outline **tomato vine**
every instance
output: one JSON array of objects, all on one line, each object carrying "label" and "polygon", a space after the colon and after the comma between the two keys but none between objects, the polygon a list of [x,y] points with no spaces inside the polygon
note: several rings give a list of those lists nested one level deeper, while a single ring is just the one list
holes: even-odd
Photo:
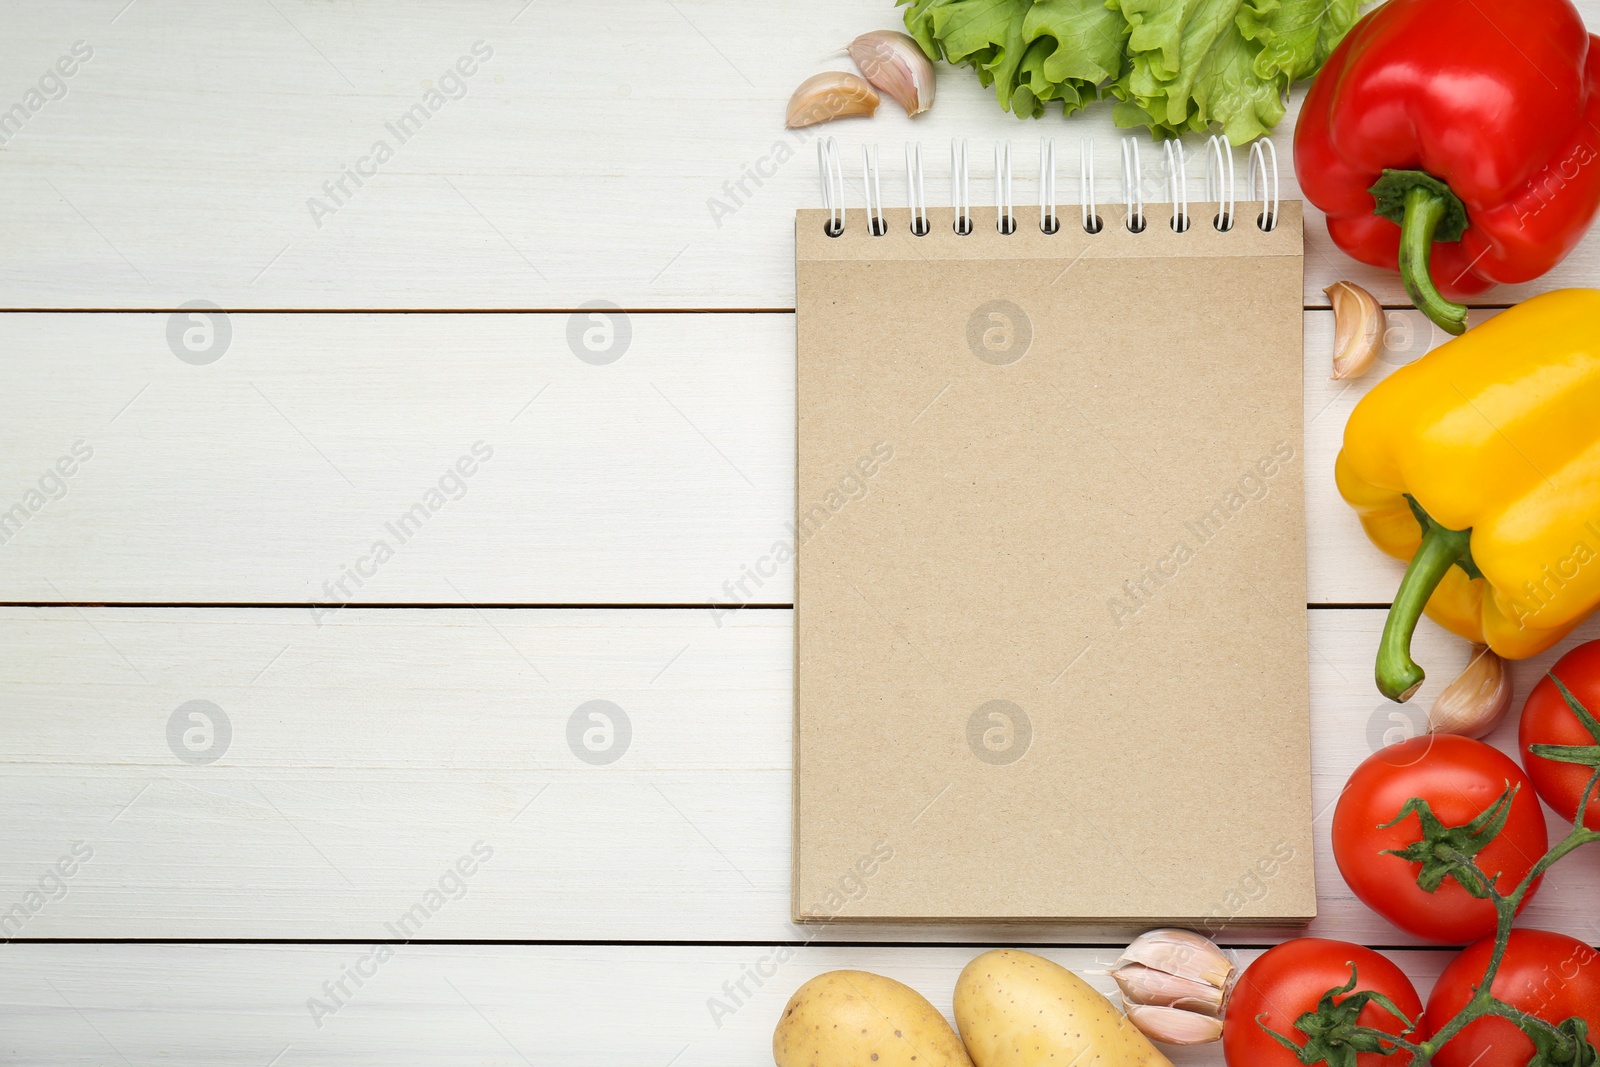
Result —
[{"label": "tomato vine", "polygon": [[[1354,1067],[1357,1054],[1409,1054],[1413,1067],[1426,1067],[1445,1045],[1478,1019],[1495,1016],[1508,1020],[1529,1036],[1537,1052],[1527,1067],[1595,1067],[1600,1058],[1584,1018],[1572,1017],[1555,1024],[1494,997],[1492,990],[1509,945],[1517,912],[1543,874],[1573,851],[1600,840],[1600,829],[1588,827],[1589,806],[1600,794],[1600,765],[1591,756],[1600,749],[1542,747],[1541,757],[1596,767],[1582,794],[1571,834],[1549,850],[1509,894],[1499,891],[1496,877],[1481,870],[1475,857],[1501,830],[1519,786],[1509,785],[1499,799],[1476,818],[1460,826],[1444,826],[1425,799],[1411,798],[1389,826],[1415,814],[1423,828],[1423,838],[1407,847],[1386,853],[1419,864],[1418,885],[1430,893],[1451,878],[1475,898],[1491,900],[1497,916],[1494,945],[1483,977],[1464,1007],[1423,1041],[1410,1040],[1421,1020],[1407,1018],[1387,997],[1355,991],[1359,979],[1353,963],[1349,983],[1327,991],[1313,1011],[1306,1012],[1293,1024],[1306,1041],[1302,1045],[1264,1025],[1264,1014],[1256,1022],[1306,1066],[1324,1062],[1333,1067]],[[1358,1016],[1370,1002],[1397,1018],[1404,1028],[1399,1035],[1357,1023]],[[1572,712],[1600,740],[1600,723],[1552,672],[1549,677]]]}]

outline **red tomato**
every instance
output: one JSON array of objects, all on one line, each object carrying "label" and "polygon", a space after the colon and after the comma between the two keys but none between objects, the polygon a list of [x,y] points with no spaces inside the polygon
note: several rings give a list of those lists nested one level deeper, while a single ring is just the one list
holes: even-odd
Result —
[{"label": "red tomato", "polygon": [[[1315,1010],[1322,996],[1348,982],[1353,963],[1359,978],[1354,992],[1366,990],[1385,994],[1413,1023],[1419,1018],[1423,1006],[1410,980],[1395,964],[1371,949],[1345,942],[1316,938],[1303,938],[1279,944],[1261,956],[1239,977],[1225,1009],[1223,1044],[1225,1058],[1230,1067],[1296,1067],[1298,1059],[1263,1030],[1256,1017],[1265,1016],[1260,1022],[1304,1046],[1305,1036],[1293,1027],[1303,1013]],[[1403,1029],[1401,1022],[1378,1005],[1368,1004],[1357,1019],[1359,1024],[1399,1035]],[[1358,1067],[1403,1067],[1413,1059],[1408,1053],[1398,1052],[1390,1056],[1368,1053],[1357,1056]],[[1425,1035],[1418,1033],[1408,1039],[1419,1042]]]},{"label": "red tomato", "polygon": [[[1507,951],[1491,990],[1494,997],[1556,1025],[1573,1015],[1587,1021],[1591,1043],[1600,1037],[1600,952],[1564,934],[1520,929],[1512,931]],[[1483,1017],[1469,1025],[1443,1047],[1432,1062],[1440,1067],[1525,1067],[1536,1052],[1533,1042],[1509,1020]],[[1463,1007],[1483,978],[1493,947],[1493,937],[1475,943],[1456,956],[1442,973],[1428,1001],[1427,1014],[1431,1026],[1442,1027]]]},{"label": "red tomato", "polygon": [[1333,852],[1340,871],[1356,896],[1394,925],[1419,937],[1442,943],[1467,943],[1495,932],[1496,913],[1490,900],[1474,898],[1450,876],[1431,894],[1416,884],[1422,865],[1383,852],[1403,849],[1423,838],[1419,815],[1413,814],[1386,830],[1378,827],[1395,819],[1410,797],[1425,799],[1444,827],[1463,826],[1491,807],[1510,784],[1520,786],[1503,830],[1476,855],[1476,863],[1486,874],[1500,873],[1497,885],[1502,893],[1511,892],[1548,850],[1545,816],[1529,778],[1515,762],[1486,743],[1454,735],[1423,735],[1380,750],[1356,768],[1338,802],[1333,819]]},{"label": "red tomato", "polygon": [[[1534,755],[1529,749],[1535,744],[1594,746],[1600,743],[1569,708],[1548,675],[1536,684],[1525,703],[1520,726],[1519,739],[1524,765],[1539,795],[1563,818],[1573,823],[1583,791],[1595,768],[1555,761]],[[1590,641],[1571,650],[1557,662],[1552,671],[1581,703],[1600,719],[1600,641]],[[1600,799],[1593,800],[1586,812],[1587,827],[1600,829]]]}]

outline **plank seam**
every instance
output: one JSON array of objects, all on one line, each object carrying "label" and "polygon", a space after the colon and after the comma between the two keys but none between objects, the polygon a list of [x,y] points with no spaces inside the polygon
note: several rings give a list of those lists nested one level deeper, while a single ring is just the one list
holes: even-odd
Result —
[{"label": "plank seam", "polygon": [[[1119,947],[1117,942],[1056,942],[999,940],[945,941],[863,941],[808,939],[742,940],[506,939],[410,939],[405,945],[451,947],[696,947],[737,948],[783,946],[800,948],[897,949],[977,949],[1017,947],[1088,951],[1103,951]],[[18,938],[2,942],[10,944],[51,945],[183,945],[333,947],[373,945],[373,938],[108,938]],[[1422,952],[1459,953],[1463,946],[1416,945],[1368,945],[1381,952]],[[1269,948],[1280,943],[1282,939],[1258,941],[1217,941],[1223,949]]]},{"label": "plank seam", "polygon": [[[232,315],[274,314],[317,315],[543,315],[578,314],[593,309],[572,307],[482,308],[442,307],[313,308],[299,307],[253,308],[218,308],[217,313]],[[615,310],[632,315],[794,314],[794,307],[628,307]],[[0,307],[0,314],[172,314],[190,310],[183,307]],[[1474,311],[1505,311],[1516,305],[1507,304],[1467,305]],[[1304,312],[1325,312],[1333,310],[1329,304],[1306,304],[1301,307]],[[1381,307],[1387,311],[1415,311],[1411,304],[1386,304]]]},{"label": "plank seam", "polygon": [[[481,601],[471,604],[456,602],[397,602],[355,603],[344,605],[342,610],[436,610],[486,608],[501,610],[695,610],[726,609],[730,606],[697,602],[498,602]],[[141,601],[0,601],[0,608],[104,608],[127,609],[225,609],[312,610],[326,605],[298,602],[219,602],[203,601],[181,602]],[[1319,603],[1306,603],[1307,610],[1389,610],[1389,603]],[[794,610],[793,602],[759,602],[739,605],[731,610]]]},{"label": "plank seam", "polygon": [[[483,608],[522,610],[710,610],[714,608],[725,610],[793,610],[793,603],[751,603],[734,606],[695,602],[553,602],[501,603],[483,601],[470,603],[458,602],[353,603],[341,606],[341,610],[467,610]],[[112,602],[26,601],[0,601],[0,608],[212,609],[310,610],[328,607],[324,604],[297,602],[169,602],[147,601]]]}]

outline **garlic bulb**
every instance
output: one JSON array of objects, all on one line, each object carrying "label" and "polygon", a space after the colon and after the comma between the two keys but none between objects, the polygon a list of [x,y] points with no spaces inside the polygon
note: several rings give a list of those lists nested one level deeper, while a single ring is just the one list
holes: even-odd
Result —
[{"label": "garlic bulb", "polygon": [[1145,1035],[1155,1041],[1176,1045],[1196,1045],[1220,1040],[1224,1024],[1217,1018],[1168,1007],[1128,1004],[1126,1013],[1129,1020]]},{"label": "garlic bulb", "polygon": [[808,78],[796,89],[788,104],[786,122],[788,128],[806,127],[840,117],[873,114],[881,101],[878,94],[862,77],[843,71],[827,71]]},{"label": "garlic bulb", "polygon": [[1207,983],[1173,974],[1135,963],[1123,963],[1112,973],[1128,1002],[1146,1005],[1176,1008],[1205,1012],[1215,1012],[1221,1009],[1221,990]]},{"label": "garlic bulb", "polygon": [[883,30],[865,33],[854,39],[846,49],[867,80],[902,105],[908,116],[914,116],[928,109],[934,100],[935,76],[932,63],[913,38],[902,32]]},{"label": "garlic bulb", "polygon": [[1226,954],[1210,940],[1189,930],[1157,929],[1139,936],[1122,954],[1110,973],[1120,987],[1129,1020],[1152,1040],[1181,1045],[1206,1043],[1221,1038],[1221,1020],[1235,966]]},{"label": "garlic bulb", "polygon": [[1219,989],[1225,985],[1233,970],[1233,964],[1224,952],[1208,938],[1188,930],[1176,929],[1158,929],[1146,932],[1134,940],[1119,958],[1118,963],[1136,963],[1177,976],[1204,982]]},{"label": "garlic bulb", "polygon": [[1335,317],[1335,338],[1331,380],[1342,380],[1361,376],[1369,369],[1383,348],[1384,318],[1382,308],[1369,292],[1347,281],[1339,281],[1326,289]]},{"label": "garlic bulb", "polygon": [[1429,713],[1430,732],[1453,734],[1474,738],[1481,738],[1492,732],[1505,716],[1511,705],[1512,689],[1508,670],[1502,658],[1485,646],[1475,646],[1473,658],[1465,669],[1436,699]]}]

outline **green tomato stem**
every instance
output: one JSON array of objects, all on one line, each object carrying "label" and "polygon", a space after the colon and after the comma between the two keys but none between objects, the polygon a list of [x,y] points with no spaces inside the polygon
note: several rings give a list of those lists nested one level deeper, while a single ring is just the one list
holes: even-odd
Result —
[{"label": "green tomato stem", "polygon": [[1568,1044],[1570,1040],[1567,1036],[1561,1033],[1558,1027],[1537,1016],[1522,1011],[1510,1005],[1490,997],[1485,1014],[1498,1016],[1511,1022],[1526,1033],[1532,1030],[1541,1030],[1555,1039],[1564,1046]]},{"label": "green tomato stem", "polygon": [[1413,1052],[1413,1067],[1425,1067],[1448,1042],[1474,1021],[1488,1015],[1498,1015],[1511,1021],[1526,1032],[1531,1028],[1545,1031],[1564,1046],[1571,1040],[1545,1020],[1523,1013],[1493,996],[1492,988],[1504,959],[1517,912],[1534,885],[1556,863],[1581,847],[1600,840],[1600,832],[1576,826],[1571,834],[1543,856],[1510,894],[1501,894],[1494,882],[1468,857],[1465,862],[1488,889],[1497,913],[1496,939],[1488,966],[1475,994],[1461,1010],[1428,1040],[1419,1044]]},{"label": "green tomato stem", "polygon": [[1576,814],[1576,828],[1584,830],[1600,830],[1600,828],[1589,828],[1587,824],[1589,809],[1594,802],[1597,788],[1600,788],[1600,767],[1591,777],[1580,799],[1580,805]]},{"label": "green tomato stem", "polygon": [[1427,1061],[1417,1058],[1432,1053],[1427,1053],[1423,1045],[1417,1044],[1383,1030],[1364,1026],[1356,1026],[1351,1028],[1351,1036],[1365,1036],[1385,1044],[1389,1044],[1412,1055],[1414,1063],[1424,1063]]}]

